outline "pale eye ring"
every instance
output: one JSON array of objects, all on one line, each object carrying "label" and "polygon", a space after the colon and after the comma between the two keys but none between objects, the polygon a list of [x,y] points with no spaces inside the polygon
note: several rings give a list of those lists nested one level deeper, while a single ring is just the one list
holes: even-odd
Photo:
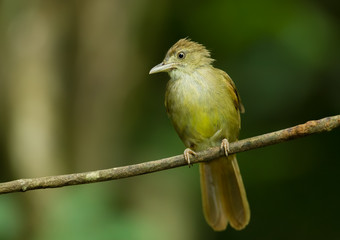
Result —
[{"label": "pale eye ring", "polygon": [[184,59],[186,55],[185,54],[185,53],[181,51],[181,52],[178,53],[177,56],[179,59]]}]

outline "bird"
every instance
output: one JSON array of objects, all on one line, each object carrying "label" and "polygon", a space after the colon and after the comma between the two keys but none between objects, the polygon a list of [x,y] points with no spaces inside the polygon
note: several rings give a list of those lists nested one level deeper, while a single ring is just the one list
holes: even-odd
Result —
[{"label": "bird", "polygon": [[163,61],[151,69],[149,74],[164,72],[169,73],[170,79],[167,83],[165,95],[165,105],[167,113],[178,135],[186,147],[184,156],[190,167],[190,157],[200,151],[213,147],[220,146],[224,150],[225,155],[211,161],[199,164],[201,193],[204,218],[214,231],[224,231],[229,223],[235,230],[241,230],[246,227],[250,219],[250,210],[243,182],[235,154],[228,154],[229,148],[229,142],[237,141],[240,129],[240,113],[245,111],[238,92],[234,83],[227,73],[213,66],[214,61],[211,57],[210,51],[204,46],[187,38],[183,38],[176,42],[168,51]]}]

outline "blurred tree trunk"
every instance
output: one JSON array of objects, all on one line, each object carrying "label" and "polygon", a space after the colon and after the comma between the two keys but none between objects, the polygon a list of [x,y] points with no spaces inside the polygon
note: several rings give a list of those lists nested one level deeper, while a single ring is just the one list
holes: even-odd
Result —
[{"label": "blurred tree trunk", "polygon": [[[130,90],[140,78],[132,77],[137,75],[141,62],[135,54],[134,33],[131,26],[137,20],[126,12],[133,10],[138,12],[138,5],[130,6],[124,1],[105,1],[88,1],[60,3],[59,1],[36,1],[29,4],[21,0],[21,7],[16,3],[8,1],[1,6],[4,12],[9,13],[3,23],[5,57],[0,58],[7,63],[3,74],[5,80],[0,86],[6,88],[8,103],[3,110],[8,117],[9,128],[7,129],[9,158],[13,178],[22,178],[65,173],[65,159],[70,160],[76,171],[96,169],[104,164],[112,167],[112,152],[119,159],[128,148],[122,148],[120,139],[124,131],[121,127],[124,102]],[[22,235],[26,239],[35,238],[41,229],[45,227],[49,212],[48,208],[57,203],[59,195],[45,191],[25,195],[22,199],[25,225]],[[75,43],[69,54],[65,52],[65,38]],[[65,71],[70,71],[69,78],[69,82],[65,82]],[[67,121],[69,111],[73,117],[71,121]],[[65,142],[72,145],[65,148]],[[70,96],[66,101],[64,96]],[[76,38],[71,40],[70,35]]]},{"label": "blurred tree trunk", "polygon": [[131,15],[127,14],[128,7],[126,1],[83,1],[79,13],[78,48],[78,52],[76,62],[76,84],[74,125],[76,169],[88,170],[96,168],[99,165],[107,163],[112,166],[112,154],[113,152],[118,160],[123,153],[119,142],[122,132],[121,126],[123,105],[126,95],[134,85],[134,80],[131,73],[136,70],[130,69],[129,63],[134,68],[139,66],[134,64],[137,60],[133,54],[133,36],[131,33]]},{"label": "blurred tree trunk", "polygon": [[[35,1],[28,4],[22,0],[20,4],[8,1],[3,12],[9,12],[5,24],[4,31],[6,51],[6,69],[5,73],[8,98],[7,112],[9,124],[8,133],[8,141],[10,164],[15,178],[21,178],[56,174],[64,171],[63,162],[64,154],[59,147],[61,138],[60,132],[61,126],[61,110],[58,106],[62,97],[61,88],[61,76],[58,61],[58,42],[60,38],[61,22],[63,15],[58,13],[59,7],[51,2]],[[23,197],[22,208],[25,218],[25,226],[22,232],[22,239],[31,239],[36,233],[45,221],[48,208],[57,201],[56,194],[49,192],[37,192],[33,194],[28,194]],[[21,8],[17,7],[22,4]]]}]

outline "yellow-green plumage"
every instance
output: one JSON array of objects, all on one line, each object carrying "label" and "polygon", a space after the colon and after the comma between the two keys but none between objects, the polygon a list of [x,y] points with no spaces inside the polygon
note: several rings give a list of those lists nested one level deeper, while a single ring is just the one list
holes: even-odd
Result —
[{"label": "yellow-green plumage", "polygon": [[[163,62],[152,69],[150,73],[167,71],[171,78],[168,82],[165,99],[165,103],[168,114],[178,134],[187,148],[197,151],[203,150],[213,146],[219,146],[225,137],[230,142],[237,140],[240,127],[240,111],[244,111],[234,84],[229,76],[221,70],[215,68],[211,65],[213,61],[204,46],[186,39],[181,39],[169,50]],[[227,156],[200,165],[203,211],[208,224],[216,231],[224,230],[228,222],[236,229],[242,229],[248,224],[250,217],[249,207],[235,155]]]},{"label": "yellow-green plumage", "polygon": [[[186,146],[191,148],[197,151],[221,144],[221,140],[227,136],[229,141],[234,141],[237,139],[240,126],[240,118],[238,108],[234,105],[233,96],[235,93],[228,91],[227,75],[220,75],[217,79],[214,75],[215,67],[209,66],[202,69],[197,69],[194,74],[190,74],[179,72],[180,78],[171,78],[167,86],[165,104],[170,118],[176,130]],[[211,81],[206,81],[203,76],[209,77]],[[170,71],[170,76],[174,73]]]}]

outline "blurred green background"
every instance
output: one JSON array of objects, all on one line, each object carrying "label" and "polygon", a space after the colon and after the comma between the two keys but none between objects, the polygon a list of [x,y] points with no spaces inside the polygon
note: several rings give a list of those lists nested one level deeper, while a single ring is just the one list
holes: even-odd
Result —
[{"label": "blurred green background", "polygon": [[[236,83],[246,109],[242,119],[241,139],[340,113],[340,14],[338,1],[248,0],[243,1],[117,0],[78,1],[42,0],[0,0],[0,178],[2,182],[16,179],[94,170],[148,161],[183,153],[184,147],[168,120],[163,104],[165,87],[168,79],[166,74],[148,75],[149,70],[161,61],[169,47],[180,38],[188,37],[205,45],[212,53],[216,66],[228,72]],[[339,129],[334,131],[239,154],[238,158],[252,212],[250,224],[244,231],[236,231],[230,228],[220,233],[213,232],[205,222],[201,209],[198,167],[185,167],[117,181],[55,189],[0,195],[0,239],[52,240],[57,239],[186,239],[337,239],[340,235],[340,176]]]}]

